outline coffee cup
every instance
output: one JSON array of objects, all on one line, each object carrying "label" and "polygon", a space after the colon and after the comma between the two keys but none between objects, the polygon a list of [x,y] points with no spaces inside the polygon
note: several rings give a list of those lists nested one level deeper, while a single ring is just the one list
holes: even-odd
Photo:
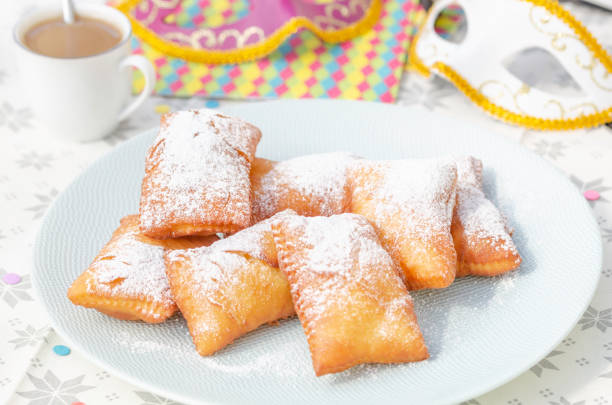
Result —
[{"label": "coffee cup", "polygon": [[[46,56],[27,47],[24,41],[25,36],[32,27],[61,15],[61,10],[54,8],[38,9],[26,15],[15,25],[13,38],[16,44],[16,57],[23,90],[34,113],[42,129],[66,139],[78,141],[90,141],[102,138],[112,132],[119,122],[134,112],[152,92],[156,80],[154,68],[144,56],[130,54],[131,25],[127,17],[117,10],[109,6],[93,4],[80,4],[77,9],[77,15],[98,20],[113,27],[119,31],[120,39],[117,44],[103,52],[87,56],[64,58]],[[131,66],[140,70],[144,76],[145,82],[144,89],[135,99],[131,100]]]}]

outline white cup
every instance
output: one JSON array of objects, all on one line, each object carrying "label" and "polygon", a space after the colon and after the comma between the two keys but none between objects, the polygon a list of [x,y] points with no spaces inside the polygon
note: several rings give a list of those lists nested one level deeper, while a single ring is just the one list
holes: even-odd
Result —
[{"label": "white cup", "polygon": [[[35,53],[24,45],[23,37],[32,26],[42,21],[61,16],[61,9],[39,9],[23,17],[16,25],[14,31],[14,39],[16,43],[17,62],[24,90],[30,105],[44,129],[64,138],[77,141],[89,141],[99,139],[110,133],[119,122],[134,112],[152,92],[156,78],[154,68],[146,58],[138,55],[130,55],[130,46],[131,26],[129,20],[119,11],[109,6],[90,4],[79,4],[77,11],[78,15],[102,20],[118,29],[122,35],[120,43],[103,53],[85,57],[73,58],[54,58]],[[130,104],[131,74],[130,66],[136,67],[143,73],[145,80],[144,90]]]}]

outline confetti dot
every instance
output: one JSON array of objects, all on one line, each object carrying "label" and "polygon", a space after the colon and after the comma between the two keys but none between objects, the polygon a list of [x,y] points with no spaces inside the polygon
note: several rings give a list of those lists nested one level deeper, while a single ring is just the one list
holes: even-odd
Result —
[{"label": "confetti dot", "polygon": [[215,100],[207,100],[205,104],[206,107],[209,108],[215,108],[219,107],[220,104],[219,101]]},{"label": "confetti dot", "polygon": [[71,405],[87,405],[83,402],[77,401],[76,402],[72,402]]},{"label": "confetti dot", "polygon": [[160,104],[154,107],[155,112],[159,114],[163,114],[168,113],[171,109],[169,105],[165,104]]},{"label": "confetti dot", "polygon": [[18,284],[22,279],[18,274],[14,273],[6,273],[2,278],[3,282],[10,285]]},{"label": "confetti dot", "polygon": [[53,347],[53,351],[58,355],[61,356],[65,356],[69,355],[71,351],[69,347],[62,345],[57,345]]},{"label": "confetti dot", "polygon": [[587,200],[594,201],[599,199],[600,197],[600,195],[598,191],[594,190],[588,190],[584,192],[584,196]]}]

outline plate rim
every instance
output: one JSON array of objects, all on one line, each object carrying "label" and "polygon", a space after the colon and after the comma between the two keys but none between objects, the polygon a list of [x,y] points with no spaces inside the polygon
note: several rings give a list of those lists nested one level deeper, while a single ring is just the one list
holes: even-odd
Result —
[{"label": "plate rim", "polygon": [[[36,299],[46,315],[53,330],[79,352],[81,356],[133,385],[137,386],[167,398],[189,404],[223,405],[228,403],[203,399],[196,399],[177,392],[168,391],[110,365],[104,359],[93,354],[70,336],[55,320],[42,297],[40,281],[37,275],[41,266],[39,252],[43,232],[48,218],[57,208],[62,195],[76,183],[90,169],[108,159],[119,149],[138,142],[144,137],[152,135],[160,127],[154,126],[136,134],[129,139],[113,147],[93,161],[66,186],[46,211],[37,230],[32,250],[33,260],[31,279]],[[540,160],[569,186],[576,188],[566,174],[559,168],[519,143],[512,141],[502,134],[490,129],[479,123],[458,117],[456,115],[442,112],[433,112],[419,105],[408,106],[349,100],[336,100],[318,99],[294,100],[290,99],[259,102],[255,104],[293,104],[298,105],[304,103],[333,105],[327,108],[344,108],[336,106],[343,104],[349,106],[358,103],[393,109],[416,110],[428,115],[443,116],[445,120],[454,121],[458,124],[467,126],[477,130],[489,132],[491,137],[496,137],[500,143],[510,145]],[[557,329],[562,331],[557,339],[536,355],[528,357],[523,366],[519,367],[504,374],[498,373],[499,378],[484,384],[474,384],[472,389],[466,389],[463,394],[449,401],[442,402],[436,400],[435,404],[445,404],[458,403],[487,393],[509,382],[524,373],[540,361],[564,339],[576,325],[593,299],[601,278],[601,271],[598,271],[592,281],[590,293],[586,295],[581,308],[565,328]],[[599,269],[603,264],[603,240],[600,232],[597,232],[598,244],[594,253],[598,258]],[[234,109],[249,108],[253,103],[245,102],[229,105],[218,111],[227,111],[232,114]],[[582,203],[590,214],[588,217],[594,229],[599,229],[594,213],[585,199]]]}]

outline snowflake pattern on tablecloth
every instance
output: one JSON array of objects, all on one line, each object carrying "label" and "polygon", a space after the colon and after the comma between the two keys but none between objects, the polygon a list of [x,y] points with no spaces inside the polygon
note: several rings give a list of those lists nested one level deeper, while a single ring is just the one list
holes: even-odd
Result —
[{"label": "snowflake pattern on tablecloth", "polygon": [[603,396],[599,396],[594,399],[594,403],[597,405],[604,405],[609,403],[608,399],[607,398]]},{"label": "snowflake pattern on tablecloth", "polygon": [[594,327],[600,331],[605,333],[608,328],[612,327],[612,308],[608,308],[600,311],[590,305],[583,316],[579,321],[578,324],[581,330],[585,330]]},{"label": "snowflake pattern on tablecloth", "polygon": [[116,392],[112,392],[105,395],[105,398],[107,402],[112,402],[119,399],[120,397]]},{"label": "snowflake pattern on tablecloth", "polygon": [[533,151],[538,155],[550,158],[554,160],[564,156],[564,151],[567,147],[563,142],[559,141],[551,141],[541,140],[533,145]]},{"label": "snowflake pattern on tablecloth", "polygon": [[30,361],[31,367],[36,368],[41,368],[43,365],[41,361],[38,357],[37,357],[30,359]]},{"label": "snowflake pattern on tablecloth", "polygon": [[599,199],[593,200],[588,200],[589,204],[593,207],[598,203],[605,202],[609,202],[602,194],[612,189],[612,187],[604,186],[603,183],[603,178],[598,178],[594,180],[588,181],[583,181],[574,175],[570,175],[570,179],[579,189],[581,193],[583,193],[588,190],[592,190],[597,191],[600,195]]},{"label": "snowflake pattern on tablecloth", "polygon": [[17,395],[32,400],[27,404],[34,405],[50,404],[54,405],[69,404],[80,401],[75,395],[94,388],[94,386],[83,385],[82,382],[85,376],[81,375],[64,381],[61,381],[52,371],[48,370],[41,379],[31,374],[26,374],[30,382],[35,389],[27,391],[17,392]]},{"label": "snowflake pattern on tablecloth", "polygon": [[30,152],[22,154],[20,158],[16,162],[19,168],[25,169],[30,167],[39,170],[50,168],[52,163],[54,159],[53,155],[48,153],[40,153],[40,154],[35,151],[30,151]]},{"label": "snowflake pattern on tablecloth", "polygon": [[602,239],[606,242],[612,242],[612,228],[606,228],[602,227],[601,229]]},{"label": "snowflake pattern on tablecloth", "polygon": [[0,104],[0,127],[5,127],[15,133],[16,133],[23,129],[31,126],[31,120],[33,115],[30,109],[26,107],[17,108],[5,101]]},{"label": "snowflake pattern on tablecloth", "polygon": [[564,353],[564,352],[558,350],[554,350],[548,354],[545,358],[541,360],[534,366],[530,368],[530,371],[534,373],[536,376],[541,377],[545,369],[550,370],[560,370],[550,359],[554,357]]},{"label": "snowflake pattern on tablecloth", "polygon": [[16,284],[8,284],[2,280],[3,276],[9,272],[0,267],[0,299],[11,308],[13,308],[17,305],[19,301],[33,301],[33,299],[29,292],[31,288],[30,278],[29,274],[21,276],[21,281]]},{"label": "snowflake pattern on tablecloth", "polygon": [[9,384],[12,380],[8,377],[3,377],[1,378],[0,379],[0,387],[3,387]]},{"label": "snowflake pattern on tablecloth", "polygon": [[32,206],[25,208],[27,211],[31,211],[33,214],[33,219],[37,219],[42,217],[48,207],[58,194],[58,189],[52,188],[49,192],[45,194],[35,193],[34,196],[37,201],[38,199],[37,204]]},{"label": "snowflake pattern on tablecloth", "polygon": [[552,405],[584,405],[585,403],[585,401],[584,400],[575,402],[571,402],[564,397],[560,397],[558,401],[550,401],[549,404]]},{"label": "snowflake pattern on tablecloth", "polygon": [[47,342],[47,336],[49,332],[49,327],[45,326],[40,328],[36,328],[31,325],[27,325],[25,329],[19,330],[14,330],[14,332],[17,336],[17,337],[8,341],[10,343],[14,345],[14,350],[16,350],[26,346],[34,346],[41,342]]},{"label": "snowflake pattern on tablecloth", "polygon": [[539,389],[539,394],[544,398],[548,398],[553,396],[554,394],[554,392],[549,388],[545,388],[540,390]]}]

